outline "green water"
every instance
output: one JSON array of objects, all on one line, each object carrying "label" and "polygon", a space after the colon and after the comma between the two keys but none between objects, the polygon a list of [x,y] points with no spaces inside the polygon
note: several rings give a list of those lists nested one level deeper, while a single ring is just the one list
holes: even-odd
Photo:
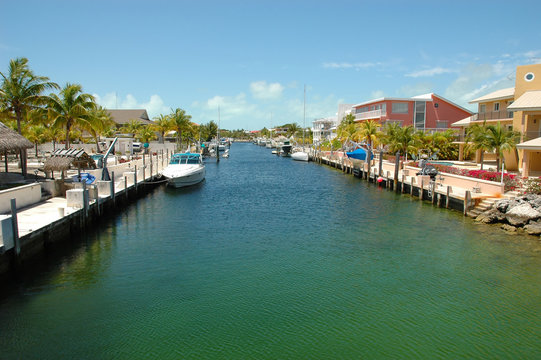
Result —
[{"label": "green water", "polygon": [[477,224],[457,212],[434,208],[429,204],[380,189],[334,169],[271,155],[269,150],[249,144],[233,144],[230,159],[207,163],[207,179],[202,185],[187,189],[159,188],[106,223],[100,231],[90,232],[61,256],[49,256],[39,277],[29,280],[25,277],[0,297],[0,359],[440,359],[541,359],[541,245],[538,238],[508,235],[494,227]]}]

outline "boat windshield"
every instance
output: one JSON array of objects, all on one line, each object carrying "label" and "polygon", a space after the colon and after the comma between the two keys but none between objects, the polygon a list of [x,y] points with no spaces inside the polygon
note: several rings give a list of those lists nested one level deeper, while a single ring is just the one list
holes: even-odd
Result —
[{"label": "boat windshield", "polygon": [[171,159],[169,164],[199,164],[200,162],[200,155],[198,154],[192,154],[188,153],[186,154],[174,154]]}]

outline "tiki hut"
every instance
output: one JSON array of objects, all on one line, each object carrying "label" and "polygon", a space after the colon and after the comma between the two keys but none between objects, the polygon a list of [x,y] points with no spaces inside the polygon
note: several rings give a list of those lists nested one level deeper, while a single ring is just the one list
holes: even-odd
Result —
[{"label": "tiki hut", "polygon": [[14,131],[4,124],[0,122],[0,153],[4,155],[5,161],[5,172],[8,172],[8,158],[7,156],[8,152],[19,152],[26,149],[33,147],[33,144],[23,136]]},{"label": "tiki hut", "polygon": [[47,172],[59,171],[63,172],[72,168],[77,169],[95,169],[96,165],[94,159],[90,156],[82,149],[58,149],[53,152],[50,158],[45,162],[44,166],[44,170],[47,174]]}]

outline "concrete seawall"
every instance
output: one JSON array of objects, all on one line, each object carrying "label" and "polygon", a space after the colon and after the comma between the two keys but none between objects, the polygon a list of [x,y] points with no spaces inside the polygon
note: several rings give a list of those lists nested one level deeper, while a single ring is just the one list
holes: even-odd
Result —
[{"label": "concrete seawall", "polygon": [[[64,189],[65,197],[58,196],[38,202],[26,207],[18,206],[14,217],[5,215],[3,221],[8,221],[12,239],[2,237],[0,244],[0,283],[4,282],[19,270],[31,268],[34,261],[50,249],[57,248],[67,241],[71,241],[84,231],[93,227],[101,220],[112,214],[117,213],[133,202],[142,197],[164,182],[160,180],[160,173],[168,162],[167,156],[154,156],[151,161],[149,156],[144,166],[141,161],[123,164],[117,168],[110,169],[112,181],[99,181],[94,185],[86,187],[81,184],[73,184],[69,190]],[[25,189],[33,195],[36,185],[39,189],[39,183],[29,185],[31,190]],[[11,196],[20,199],[22,195],[12,192]],[[28,195],[23,195],[21,199],[26,199]],[[10,201],[6,200],[8,207]],[[48,183],[46,187],[52,186]]]}]

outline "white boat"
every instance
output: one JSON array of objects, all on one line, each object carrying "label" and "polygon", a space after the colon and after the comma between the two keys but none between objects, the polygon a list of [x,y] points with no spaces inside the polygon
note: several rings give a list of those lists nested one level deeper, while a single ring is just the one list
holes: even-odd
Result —
[{"label": "white boat", "polygon": [[291,154],[291,158],[294,160],[301,161],[309,161],[309,157],[307,153],[303,151],[298,151],[300,152],[295,152]]},{"label": "white boat", "polygon": [[172,156],[168,166],[164,170],[162,174],[168,181],[168,185],[178,188],[197,184],[205,179],[205,167],[200,154],[192,153],[177,153]]}]

